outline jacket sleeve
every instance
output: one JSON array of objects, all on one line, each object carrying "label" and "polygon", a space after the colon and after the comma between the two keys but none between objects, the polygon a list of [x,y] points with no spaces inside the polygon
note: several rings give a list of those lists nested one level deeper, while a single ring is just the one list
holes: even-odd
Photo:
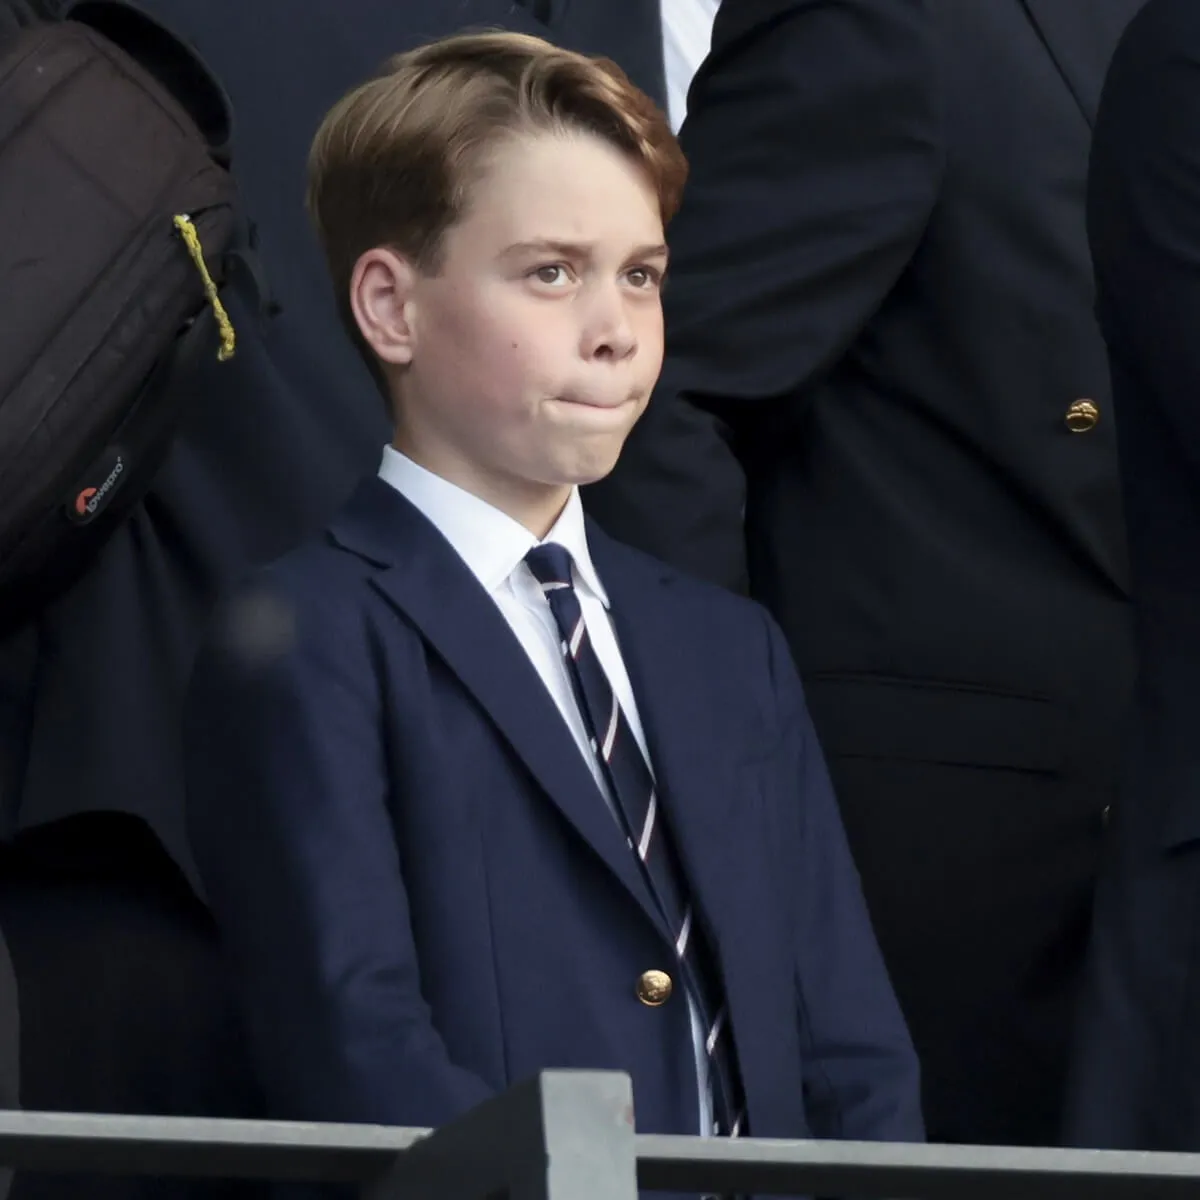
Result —
[{"label": "jacket sleeve", "polygon": [[[1094,902],[1090,945],[1077,1012],[1065,1111],[1065,1145],[1104,1149],[1172,1150],[1186,1146],[1194,1122],[1195,1076],[1192,1055],[1180,1053],[1178,1033],[1194,1023],[1196,861],[1194,764],[1189,751],[1162,750],[1180,729],[1194,728],[1193,712],[1174,682],[1187,671],[1191,651],[1185,638],[1169,672],[1159,655],[1147,666],[1127,752],[1130,766],[1108,835]],[[1116,412],[1124,468],[1130,474],[1169,467],[1164,477],[1190,489],[1200,477],[1200,101],[1200,23],[1191,4],[1150,4],[1135,17],[1114,57],[1097,116],[1089,176],[1088,229],[1098,282],[1098,312],[1118,380],[1117,403],[1139,409]],[[1164,490],[1152,507],[1137,487],[1127,497],[1132,543],[1145,535],[1148,550],[1162,554],[1172,538],[1178,568],[1159,557],[1138,618],[1159,625],[1153,641],[1188,630],[1194,598],[1190,499]],[[1171,814],[1184,812],[1189,819],[1176,825]]]},{"label": "jacket sleeve", "polygon": [[1195,37],[1175,30],[1171,20],[1183,7],[1159,6],[1136,18],[1114,60],[1098,114],[1089,173],[1088,230],[1098,281],[1100,319],[1115,363],[1132,371],[1157,403],[1174,436],[1177,449],[1200,476],[1200,340],[1194,335],[1200,315],[1200,76],[1200,54]]},{"label": "jacket sleeve", "polygon": [[328,600],[293,604],[284,591],[256,587],[227,607],[199,661],[187,704],[185,730],[189,828],[199,871],[240,991],[253,1055],[274,1118],[426,1126],[446,1123],[489,1097],[493,1089],[453,1062],[424,1002],[395,830],[389,815],[389,759],[384,742],[384,695],[365,621],[335,610],[336,587]]},{"label": "jacket sleeve", "polygon": [[610,533],[690,572],[735,588],[747,578],[742,523],[747,485],[734,451],[739,438],[758,429],[775,399],[802,395],[836,364],[887,296],[921,238],[941,180],[941,155],[930,0],[724,0],[714,27],[711,53],[693,83],[681,139],[692,169],[681,210],[670,227],[671,267],[664,298],[667,338],[664,371],[650,406],[611,478],[590,489],[589,508]]}]

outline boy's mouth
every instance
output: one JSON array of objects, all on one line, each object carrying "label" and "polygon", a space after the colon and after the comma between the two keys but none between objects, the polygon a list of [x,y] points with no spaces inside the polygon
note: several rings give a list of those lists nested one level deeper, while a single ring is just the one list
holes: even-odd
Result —
[{"label": "boy's mouth", "polygon": [[561,402],[587,408],[602,410],[615,410],[637,401],[637,393],[631,393],[614,400],[602,400],[590,397],[570,396],[572,395],[557,397]]}]

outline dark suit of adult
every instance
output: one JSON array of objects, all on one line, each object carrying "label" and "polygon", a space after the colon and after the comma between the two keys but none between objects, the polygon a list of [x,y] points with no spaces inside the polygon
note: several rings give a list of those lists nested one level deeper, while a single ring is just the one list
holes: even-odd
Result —
[{"label": "dark suit of adult", "polygon": [[591,496],[592,511],[617,535],[693,571],[751,590],[780,620],[803,674],[886,959],[922,1060],[931,1138],[1041,1143],[1057,1137],[1069,1014],[1083,949],[1103,816],[1113,797],[1118,739],[1131,676],[1126,571],[1106,362],[1094,318],[1083,200],[1091,119],[1112,46],[1141,0],[1101,0],[1084,8],[1061,0],[837,0],[730,0],[718,14],[711,57],[696,79],[683,140],[694,174],[672,231],[672,276],[666,295],[667,361],[661,385],[614,478]]},{"label": "dark suit of adult", "polygon": [[[659,1006],[638,1000],[638,977],[655,966],[676,975],[675,937],[553,699],[493,599],[438,529],[385,481],[368,478],[326,532],[251,579],[223,609],[196,669],[185,720],[189,821],[196,858],[242,990],[255,1056],[273,1117],[437,1126],[544,1067],[622,1069],[632,1073],[639,1130],[694,1134],[698,1120],[695,1047],[681,985]],[[589,529],[589,551],[605,589],[646,737],[660,808],[680,859],[697,919],[715,953],[752,1135],[918,1141],[922,1137],[916,1059],[876,947],[818,743],[782,635],[756,605],[690,579]]]},{"label": "dark suit of adult", "polygon": [[[0,647],[0,832],[19,835],[4,857],[0,885],[0,919],[21,988],[21,1098],[25,1107],[252,1113],[255,1101],[236,1054],[217,1051],[232,1037],[210,923],[179,871],[193,878],[183,825],[178,719],[196,645],[215,595],[250,566],[276,556],[328,517],[364,471],[374,468],[388,432],[383,403],[337,323],[327,278],[303,210],[304,165],[311,136],[328,106],[396,51],[467,26],[498,26],[547,35],[575,48],[609,52],[652,94],[663,95],[658,13],[654,0],[630,0],[621,21],[611,21],[615,0],[538,4],[549,26],[511,0],[321,0],[298,7],[283,0],[146,0],[149,7],[194,42],[229,89],[236,113],[235,168],[248,212],[257,223],[270,284],[284,311],[261,336],[244,304],[229,300],[239,335],[239,354],[227,364],[207,363],[189,391],[187,420],[153,488],[78,586],[35,624]],[[94,968],[90,955],[110,966],[105,1004],[90,1021],[64,1019]],[[13,1200],[45,1195],[128,1196],[127,1185],[83,1180],[77,1193],[29,1176],[17,1185]]]},{"label": "dark suit of adult", "polygon": [[1097,121],[1089,190],[1089,230],[1097,274],[1099,315],[1111,360],[1132,571],[1136,639],[1141,661],[1130,749],[1109,856],[1097,894],[1093,943],[1080,1017],[1068,1126],[1071,1141],[1090,1146],[1200,1151],[1200,1008],[1194,980],[1200,959],[1195,930],[1200,911],[1200,346],[1196,337],[1200,301],[1200,9],[1184,0],[1152,0],[1128,30],[1112,64]]}]

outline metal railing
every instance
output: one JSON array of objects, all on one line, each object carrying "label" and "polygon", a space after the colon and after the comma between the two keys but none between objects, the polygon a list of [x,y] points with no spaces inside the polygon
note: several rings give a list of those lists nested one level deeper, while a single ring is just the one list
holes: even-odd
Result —
[{"label": "metal railing", "polygon": [[638,1189],[704,1193],[1020,1200],[1150,1200],[1184,1197],[1200,1200],[1200,1155],[1123,1152],[751,1139],[737,1140],[635,1134],[630,1079],[620,1072],[547,1072],[436,1131],[369,1126],[0,1112],[0,1166],[37,1171],[357,1183],[365,1200],[635,1200]]}]

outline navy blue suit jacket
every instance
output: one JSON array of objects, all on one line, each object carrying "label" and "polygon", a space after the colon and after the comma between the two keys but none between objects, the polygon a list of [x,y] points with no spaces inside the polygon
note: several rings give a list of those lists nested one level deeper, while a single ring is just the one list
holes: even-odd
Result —
[{"label": "navy blue suit jacket", "polygon": [[1080,1015],[1067,1133],[1072,1142],[1088,1146],[1200,1151],[1200,940],[1200,562],[1200,237],[1200,7],[1189,0],[1150,0],[1128,29],[1112,63],[1096,126],[1089,185],[1089,228],[1098,281],[1098,310],[1112,365],[1140,666],[1133,733],[1122,791],[1112,823],[1110,854],[1097,891],[1091,957]]},{"label": "navy blue suit jacket", "polygon": [[[254,1050],[273,1114],[281,1117],[417,1125],[440,1124],[544,1067],[609,1068],[631,1072],[642,1131],[696,1132],[696,1069],[682,991],[657,1010],[640,1004],[634,987],[647,968],[673,969],[673,951],[630,854],[559,712],[494,602],[433,525],[385,482],[369,479],[322,538],[285,556],[227,603],[198,664],[187,706],[185,738],[192,846],[243,992]],[[752,603],[690,580],[589,528],[590,549],[609,596],[666,809],[702,917],[717,948],[754,1135],[920,1139],[917,1063],[874,940],[823,762],[789,655],[773,622]]]}]

